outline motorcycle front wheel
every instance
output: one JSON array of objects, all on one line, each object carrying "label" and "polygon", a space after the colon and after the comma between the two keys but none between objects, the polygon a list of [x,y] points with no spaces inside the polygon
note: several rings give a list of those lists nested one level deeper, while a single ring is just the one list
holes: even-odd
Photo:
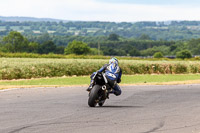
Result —
[{"label": "motorcycle front wheel", "polygon": [[98,104],[101,108],[105,102],[105,100],[100,101]]},{"label": "motorcycle front wheel", "polygon": [[102,87],[98,85],[94,85],[90,92],[88,101],[88,105],[91,107],[95,107],[99,101],[99,92],[101,88]]}]

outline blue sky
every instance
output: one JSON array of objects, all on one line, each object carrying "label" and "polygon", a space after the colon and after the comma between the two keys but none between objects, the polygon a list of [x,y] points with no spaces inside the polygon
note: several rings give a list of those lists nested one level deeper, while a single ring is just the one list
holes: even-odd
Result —
[{"label": "blue sky", "polygon": [[70,20],[95,21],[102,21],[123,22],[149,21],[157,21],[180,20],[200,20],[200,0],[140,0],[6,0],[2,0],[0,6],[0,16],[22,16],[31,17],[48,18],[52,18]]}]

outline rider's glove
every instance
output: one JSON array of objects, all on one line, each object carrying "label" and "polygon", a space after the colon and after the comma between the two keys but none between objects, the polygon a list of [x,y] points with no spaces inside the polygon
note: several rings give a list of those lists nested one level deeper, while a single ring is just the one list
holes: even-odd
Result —
[{"label": "rider's glove", "polygon": [[117,83],[120,83],[121,81],[120,77],[118,80],[117,78]]},{"label": "rider's glove", "polygon": [[97,74],[101,72],[97,71],[96,71]]}]

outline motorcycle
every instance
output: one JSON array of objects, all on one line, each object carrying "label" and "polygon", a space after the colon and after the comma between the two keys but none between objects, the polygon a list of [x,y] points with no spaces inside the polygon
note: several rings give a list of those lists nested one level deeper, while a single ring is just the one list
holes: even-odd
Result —
[{"label": "motorcycle", "polygon": [[103,106],[104,102],[105,104],[106,99],[109,99],[109,95],[112,91],[112,88],[117,84],[116,80],[116,76],[113,74],[109,72],[95,72],[97,73],[93,76],[92,80],[93,78],[93,86],[90,92],[89,93],[88,105],[91,107],[95,107],[98,103],[99,106]]}]

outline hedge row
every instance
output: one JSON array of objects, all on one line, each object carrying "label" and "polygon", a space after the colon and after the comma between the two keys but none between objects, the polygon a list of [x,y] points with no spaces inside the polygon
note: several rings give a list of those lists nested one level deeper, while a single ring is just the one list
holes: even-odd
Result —
[{"label": "hedge row", "polygon": [[[8,58],[47,58],[52,59],[50,58],[63,59],[110,59],[111,57],[112,56],[95,55],[77,55],[73,54],[69,55],[53,54],[54,53],[46,54],[29,53],[6,53],[0,52],[0,57],[3,58],[1,57]],[[175,60],[178,61],[183,59],[177,59],[161,58],[154,58],[138,57],[124,56],[120,56],[116,58],[119,58],[117,59],[126,60],[146,60],[153,61],[166,60],[171,61]],[[200,60],[200,56],[199,58],[198,56],[193,58],[187,59],[184,60],[197,61],[199,61]]]},{"label": "hedge row", "polygon": [[[54,54],[52,53],[48,54],[44,54],[28,53],[6,53],[0,52],[0,57],[11,58],[51,58],[66,59],[110,59],[111,57],[111,56],[95,55],[78,55],[72,54],[68,55]],[[132,60],[139,59],[141,58],[135,57],[128,57],[124,56],[126,57],[118,57],[119,59],[123,59]]]},{"label": "hedge row", "polygon": [[[0,58],[0,78],[1,80],[22,79],[39,78],[44,77],[53,77],[70,76],[75,75],[79,76],[84,75],[89,75],[93,72],[98,70],[104,64],[108,62],[108,60],[81,59],[49,59],[19,58]],[[196,61],[143,61],[127,60],[124,60],[120,61],[120,66],[123,70],[123,74],[174,74],[195,73],[200,73],[200,64]]]}]

